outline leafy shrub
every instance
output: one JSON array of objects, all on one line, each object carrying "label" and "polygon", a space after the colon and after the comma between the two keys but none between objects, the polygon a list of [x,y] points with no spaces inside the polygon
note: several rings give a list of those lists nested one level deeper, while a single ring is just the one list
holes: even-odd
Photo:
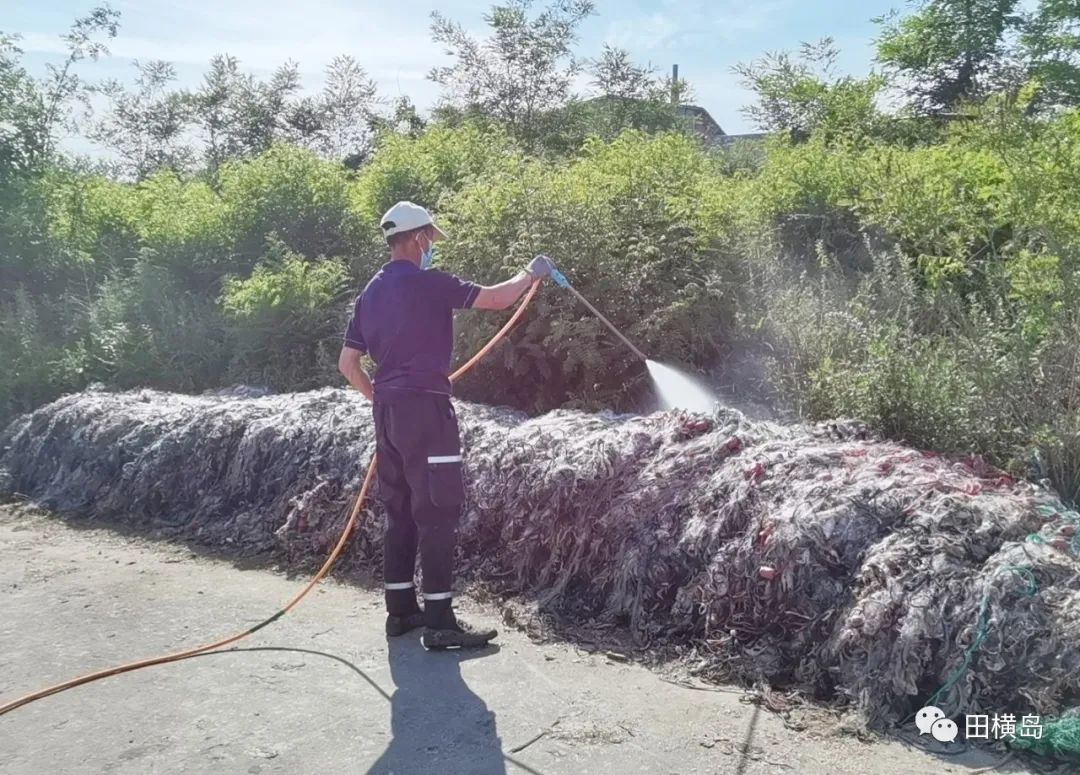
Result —
[{"label": "leafy shrub", "polygon": [[[474,183],[444,202],[454,238],[445,250],[448,267],[485,283],[503,278],[541,251],[551,255],[575,286],[609,315],[615,325],[646,351],[684,362],[706,363],[730,331],[732,287],[719,282],[727,270],[712,259],[711,242],[703,231],[700,204],[713,181],[710,157],[692,139],[676,134],[653,137],[630,132],[609,144],[590,140],[580,157],[562,166],[523,158],[479,177]],[[552,287],[543,293],[527,323],[504,348],[502,362],[497,357],[475,371],[462,387],[463,395],[541,409],[567,404],[590,407],[635,405],[647,383],[643,365],[571,296]],[[461,351],[475,350],[496,328],[498,321],[472,316],[459,341]]]},{"label": "leafy shrub", "polygon": [[159,388],[190,391],[215,386],[224,368],[228,347],[224,323],[212,300],[184,289],[167,271],[153,264],[143,256],[135,264],[130,274],[112,276],[102,283],[89,303],[70,302],[79,312],[72,330],[81,334],[81,339],[70,344],[69,350],[80,354],[83,381],[97,381],[125,388],[145,385]]},{"label": "leafy shrub", "polygon": [[777,344],[772,363],[773,382],[786,399],[798,402],[802,414],[814,418],[855,415],[888,435],[923,448],[958,454],[979,453],[1018,474],[1048,478],[1067,498],[1080,498],[1080,437],[1076,434],[1074,402],[1080,393],[1080,364],[1075,335],[1080,331],[1080,314],[1074,305],[1059,306],[1042,332],[1032,332],[1023,306],[1002,293],[997,304],[974,301],[943,289],[929,289],[905,279],[901,259],[880,255],[873,271],[861,279],[855,292],[849,294],[835,264],[817,281],[795,281],[785,294],[761,296],[767,311],[769,337]]},{"label": "leafy shrub", "polygon": [[229,224],[226,207],[209,180],[185,180],[172,171],[164,170],[142,181],[137,186],[134,207],[134,226],[139,236],[141,245],[153,256],[154,263],[166,267],[175,275],[196,284],[202,278],[218,275],[222,266],[229,266],[238,238]]},{"label": "leafy shrub", "polygon": [[291,250],[310,258],[348,253],[361,229],[360,222],[349,206],[349,173],[344,166],[323,160],[311,152],[284,145],[276,145],[267,152],[250,160],[229,162],[218,171],[217,179],[226,225],[235,257],[227,264],[218,268],[228,271],[248,271],[265,249],[268,236],[273,235]]},{"label": "leafy shrub", "polygon": [[0,421],[18,413],[31,410],[69,390],[77,389],[82,384],[79,364],[71,362],[64,350],[48,332],[49,313],[54,311],[37,304],[25,288],[17,288],[0,308],[0,357],[6,365],[0,371]]},{"label": "leafy shrub", "polygon": [[[704,371],[735,347],[770,353],[770,397],[811,417],[857,414],[892,436],[945,451],[981,453],[1019,473],[1048,477],[1068,495],[1080,489],[1078,341],[1080,334],[1080,112],[1034,121],[1019,102],[993,101],[966,121],[948,128],[897,130],[904,142],[886,142],[887,132],[772,139],[752,151],[709,151],[685,134],[631,132],[581,141],[566,157],[532,156],[500,128],[473,119],[404,136],[384,134],[373,156],[357,173],[286,145],[193,179],[162,172],[136,184],[119,184],[87,172],[58,168],[6,179],[0,189],[0,356],[13,366],[0,379],[0,412],[18,411],[89,381],[195,389],[243,379],[291,390],[340,381],[334,365],[350,297],[387,257],[377,219],[395,201],[404,197],[434,208],[452,239],[440,246],[438,265],[484,283],[501,282],[540,251],[552,256],[578,289],[649,355]],[[649,392],[643,367],[572,296],[549,285],[509,340],[459,387],[461,396],[540,410],[561,406],[637,408]],[[462,356],[484,343],[506,316],[467,312],[457,335]]]},{"label": "leafy shrub", "polygon": [[407,199],[439,210],[443,195],[459,190],[486,171],[507,166],[506,157],[515,155],[508,136],[499,129],[477,123],[467,123],[458,128],[434,127],[418,137],[389,134],[383,136],[371,161],[363,168],[351,195],[352,208],[369,228],[376,229],[383,213],[397,201]]},{"label": "leafy shrub", "polygon": [[325,384],[333,372],[344,326],[345,300],[349,291],[347,266],[338,259],[308,260],[277,242],[248,278],[227,277],[220,299],[223,312],[236,342],[230,371],[234,379],[285,388],[306,388]]}]

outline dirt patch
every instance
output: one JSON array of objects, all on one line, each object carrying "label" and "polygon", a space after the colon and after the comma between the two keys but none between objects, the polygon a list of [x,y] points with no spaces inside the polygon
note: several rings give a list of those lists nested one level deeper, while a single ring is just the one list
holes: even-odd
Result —
[{"label": "dirt patch", "polygon": [[[130,673],[46,698],[0,718],[0,769],[5,775],[190,773],[396,772],[543,773],[549,775],[594,772],[736,775],[892,775],[970,773],[1001,761],[987,752],[957,746],[942,757],[927,754],[924,743],[799,732],[735,687],[690,690],[632,664],[620,664],[563,643],[534,644],[512,631],[499,634],[500,648],[459,654],[424,653],[415,637],[385,639],[381,593],[337,582],[335,575],[288,615],[229,650],[175,664]],[[0,508],[0,697],[10,698],[93,669],[188,646],[249,626],[297,592],[297,580],[266,571],[242,571],[174,545],[118,535],[113,528],[74,526],[30,510]],[[496,626],[496,613],[462,597],[457,603],[469,621]],[[1013,759],[996,772],[1034,772]]]}]

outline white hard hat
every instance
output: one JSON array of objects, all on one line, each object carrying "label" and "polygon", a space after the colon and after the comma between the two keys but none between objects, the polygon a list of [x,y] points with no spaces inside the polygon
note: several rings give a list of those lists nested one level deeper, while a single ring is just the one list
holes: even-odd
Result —
[{"label": "white hard hat", "polygon": [[429,225],[433,227],[439,238],[446,238],[445,233],[435,225],[430,213],[424,208],[414,203],[407,201],[400,201],[394,205],[385,213],[380,222],[384,237],[388,238],[394,234],[408,231]]}]

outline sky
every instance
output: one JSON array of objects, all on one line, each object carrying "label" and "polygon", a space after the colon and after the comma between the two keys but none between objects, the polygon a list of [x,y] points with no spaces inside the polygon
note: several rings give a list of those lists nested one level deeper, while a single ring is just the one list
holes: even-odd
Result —
[{"label": "sky", "polygon": [[[86,77],[132,79],[134,60],[164,59],[175,64],[181,87],[198,85],[212,55],[231,53],[249,70],[264,75],[288,59],[298,62],[307,88],[318,89],[326,65],[336,54],[352,54],[376,82],[382,97],[392,100],[405,94],[425,111],[438,97],[438,86],[426,79],[431,68],[451,61],[429,37],[430,12],[437,10],[479,34],[485,30],[483,17],[491,3],[420,0],[160,0],[113,0],[110,5],[121,12],[121,31],[109,45],[111,55],[81,70]],[[832,37],[841,51],[839,70],[863,76],[873,67],[873,42],[879,28],[870,20],[902,5],[905,0],[627,0],[596,0],[597,13],[583,23],[577,53],[581,57],[597,56],[605,42],[628,49],[635,59],[667,72],[675,62],[693,90],[695,103],[707,109],[728,134],[755,131],[739,110],[752,99],[730,68],[735,64],[752,60],[769,51],[797,48],[801,42]],[[0,32],[21,34],[26,66],[37,75],[44,72],[45,63],[60,59],[64,47],[59,37],[75,17],[89,12],[96,0],[0,0]]]}]

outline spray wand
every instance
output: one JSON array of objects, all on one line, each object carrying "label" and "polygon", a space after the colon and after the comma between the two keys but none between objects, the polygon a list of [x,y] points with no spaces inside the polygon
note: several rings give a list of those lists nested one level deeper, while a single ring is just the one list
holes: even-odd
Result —
[{"label": "spray wand", "polygon": [[[680,409],[707,414],[714,412],[717,400],[710,390],[690,377],[669,366],[665,366],[650,359],[621,333],[617,328],[569,283],[565,276],[552,265],[549,277],[560,287],[571,291],[585,307],[601,321],[639,358],[644,362],[648,370],[662,407],[666,409]],[[696,435],[705,431],[711,426],[707,421],[697,420],[689,420],[684,425],[682,433]]]},{"label": "spray wand", "polygon": [[556,268],[552,267],[550,274],[551,279],[559,286],[568,290],[575,295],[582,304],[601,321],[624,343],[630,348],[632,352],[645,363],[650,359],[628,339],[598,310],[579,292],[573,287],[562,273]]}]

